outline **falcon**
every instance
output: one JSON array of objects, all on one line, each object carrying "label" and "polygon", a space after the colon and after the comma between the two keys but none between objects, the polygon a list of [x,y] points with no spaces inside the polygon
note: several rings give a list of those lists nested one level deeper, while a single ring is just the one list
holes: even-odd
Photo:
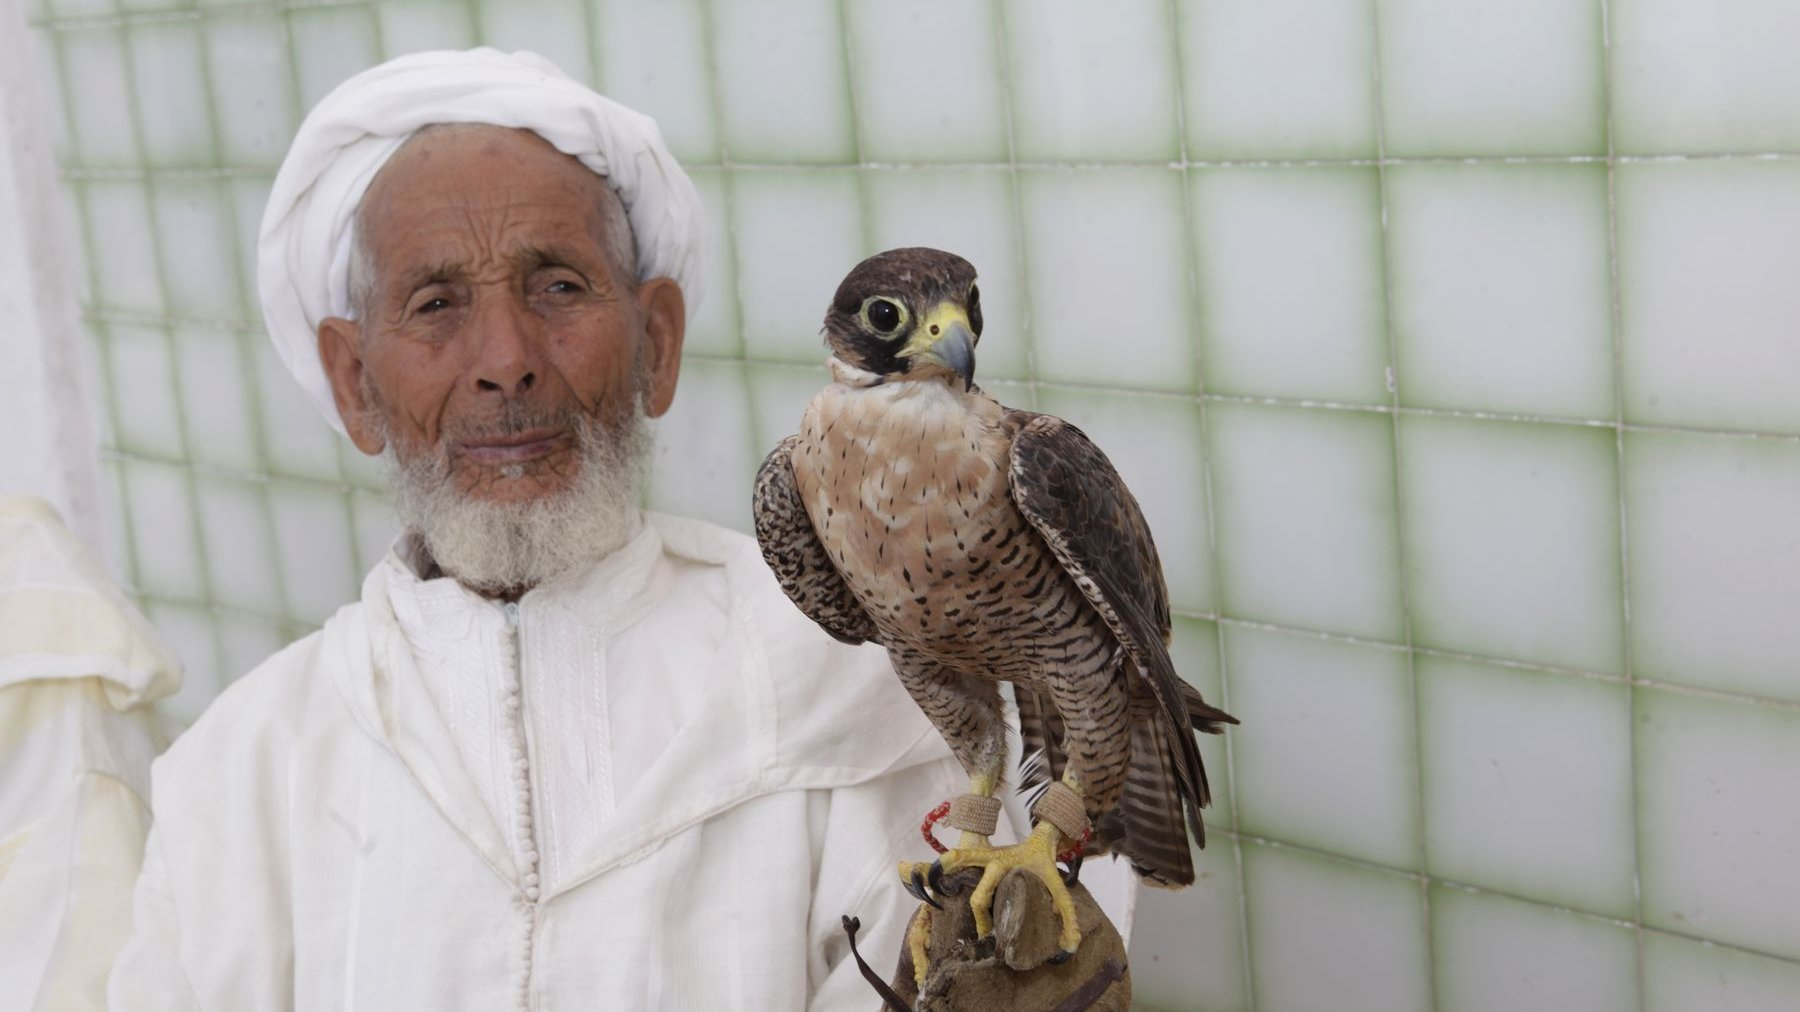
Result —
[{"label": "falcon", "polygon": [[[1007,408],[974,384],[975,353],[983,325],[975,268],[960,256],[925,247],[879,253],[856,266],[838,287],[823,324],[833,382],[809,401],[798,433],[781,441],[759,469],[754,492],[755,526],[763,554],[789,597],[824,630],[843,642],[885,645],[897,675],[969,774],[970,792],[952,801],[946,824],[962,831],[958,844],[930,865],[903,863],[899,870],[910,891],[929,904],[947,873],[977,866],[982,875],[970,898],[978,934],[991,934],[993,895],[1006,872],[1021,867],[1044,881],[1059,915],[1062,958],[1074,952],[1081,940],[1059,854],[1076,870],[1082,855],[1118,853],[1151,885],[1178,888],[1194,881],[1188,834],[1204,843],[1199,811],[1210,797],[1193,730],[1217,733],[1234,720],[1179,677],[1169,656],[1170,608],[1157,552],[1138,504],[1102,451],[1075,426],[1054,416]],[[1023,787],[1036,790],[1031,834],[1016,846],[990,846],[1008,754],[1000,681],[1013,686],[1026,762]],[[911,938],[917,972],[924,971],[918,917]]]}]

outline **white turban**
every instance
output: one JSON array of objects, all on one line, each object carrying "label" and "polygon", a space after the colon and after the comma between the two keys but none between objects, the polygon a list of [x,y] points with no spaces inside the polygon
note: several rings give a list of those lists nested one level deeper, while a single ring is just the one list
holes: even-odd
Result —
[{"label": "white turban", "polygon": [[669,277],[682,289],[690,318],[702,295],[703,212],[695,187],[667,149],[653,120],[584,87],[537,54],[479,50],[427,52],[398,57],[346,80],[317,104],[301,125],[277,175],[261,225],[258,246],[258,287],[267,329],[283,362],[335,430],[345,433],[317,348],[317,327],[325,317],[350,317],[348,276],[355,212],[372,178],[412,133],[435,123],[477,123],[529,129],[606,179],[621,199],[637,244],[640,278]]}]

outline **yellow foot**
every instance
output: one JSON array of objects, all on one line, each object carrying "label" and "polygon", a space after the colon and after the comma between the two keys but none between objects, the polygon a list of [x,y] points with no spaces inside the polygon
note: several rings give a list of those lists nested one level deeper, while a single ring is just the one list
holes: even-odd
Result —
[{"label": "yellow foot", "polygon": [[931,934],[931,919],[932,911],[930,907],[922,905],[913,919],[908,931],[907,942],[912,961],[915,985],[922,990],[929,968],[928,944]]},{"label": "yellow foot", "polygon": [[[922,905],[910,925],[906,942],[913,959],[915,982],[922,989],[929,966],[927,951],[930,935],[932,909],[944,909],[932,894],[952,895],[942,888],[942,869],[934,863],[900,862],[899,867],[900,876],[908,892],[921,901]],[[988,849],[988,838],[964,831],[958,848]]]},{"label": "yellow foot", "polygon": [[981,867],[982,875],[969,900],[978,936],[985,938],[992,934],[992,905],[996,891],[1007,873],[1016,868],[1037,876],[1048,889],[1062,926],[1058,941],[1063,955],[1054,961],[1059,962],[1075,952],[1081,942],[1073,901],[1055,858],[1062,836],[1053,825],[1043,821],[1020,843],[1009,847],[959,846],[946,852],[930,865],[903,862],[899,872],[909,891],[933,906],[940,906],[925,890],[926,886],[942,895],[952,895],[944,889],[943,876],[971,867]]}]

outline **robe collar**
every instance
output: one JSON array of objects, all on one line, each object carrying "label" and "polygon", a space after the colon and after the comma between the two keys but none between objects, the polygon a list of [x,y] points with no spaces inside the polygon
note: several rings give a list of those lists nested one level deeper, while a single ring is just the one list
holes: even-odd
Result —
[{"label": "robe collar", "polygon": [[[831,788],[860,783],[894,769],[948,756],[941,738],[907,698],[878,647],[844,648],[825,637],[783,596],[752,540],[696,521],[649,514],[645,528],[618,553],[584,573],[533,590],[547,602],[567,602],[606,615],[620,629],[656,605],[658,574],[671,571],[658,560],[721,567],[727,582],[720,615],[732,656],[711,673],[702,710],[687,722],[610,817],[617,824],[540,903],[652,852],[669,837],[755,797],[786,789]],[[321,659],[357,724],[391,751],[444,817],[504,881],[522,880],[509,846],[482,799],[429,692],[395,612],[392,582],[432,585],[392,552],[365,580],[361,603],[344,607],[325,627]],[[462,609],[501,606],[473,594]],[[431,593],[466,593],[452,583]]]},{"label": "robe collar", "polygon": [[[657,602],[651,591],[664,544],[653,527],[634,511],[631,526],[634,532],[621,547],[587,568],[570,573],[526,591],[517,602],[521,611],[564,610],[594,628],[615,632],[629,625]],[[465,587],[441,571],[417,534],[407,531],[395,543],[380,567],[386,569],[385,591],[409,639],[417,642],[466,628],[471,613],[485,609],[501,613],[505,604]]]}]

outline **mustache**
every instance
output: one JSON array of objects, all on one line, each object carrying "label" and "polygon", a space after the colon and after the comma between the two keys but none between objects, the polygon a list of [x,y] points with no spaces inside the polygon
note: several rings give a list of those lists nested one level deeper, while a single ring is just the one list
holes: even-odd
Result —
[{"label": "mustache", "polygon": [[529,404],[520,400],[510,399],[502,403],[497,413],[483,418],[460,418],[442,432],[440,441],[451,445],[500,437],[513,436],[536,430],[550,429],[580,433],[587,418],[571,404],[553,407]]}]

